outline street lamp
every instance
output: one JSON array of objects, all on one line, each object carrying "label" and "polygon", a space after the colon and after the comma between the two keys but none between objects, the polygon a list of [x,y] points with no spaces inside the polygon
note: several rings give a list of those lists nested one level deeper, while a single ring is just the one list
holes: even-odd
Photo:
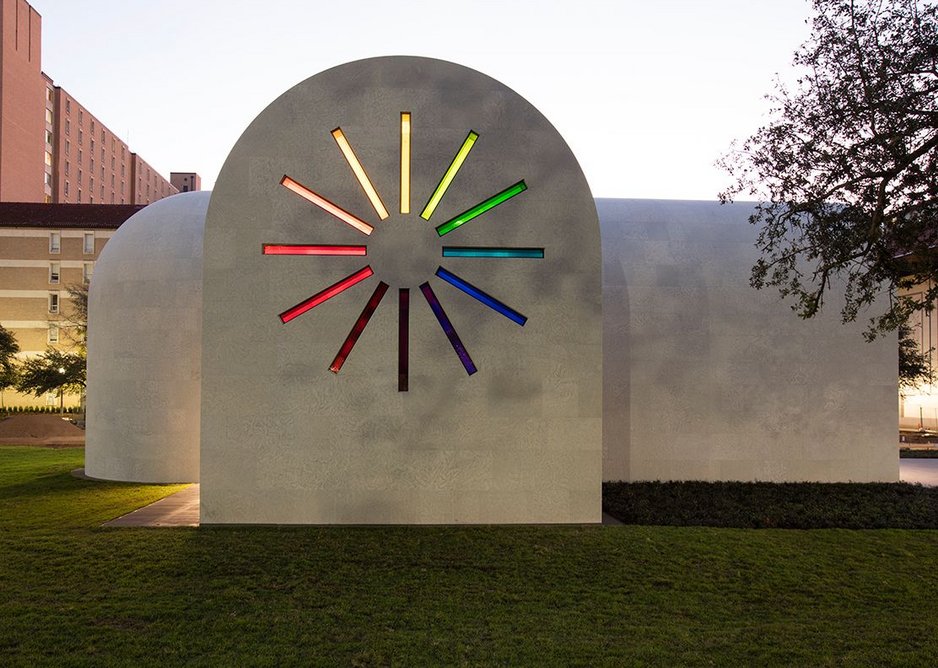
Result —
[{"label": "street lamp", "polygon": [[[60,415],[64,415],[64,384],[60,386]],[[64,367],[59,367],[58,371],[63,377],[66,371]]]}]

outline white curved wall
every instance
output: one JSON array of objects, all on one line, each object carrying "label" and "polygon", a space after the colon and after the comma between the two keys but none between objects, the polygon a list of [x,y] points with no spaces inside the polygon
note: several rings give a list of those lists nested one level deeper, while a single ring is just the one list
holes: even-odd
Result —
[{"label": "white curved wall", "polygon": [[756,228],[747,222],[753,205],[739,203],[725,207],[716,202],[598,199],[603,259],[604,386],[603,390],[604,480],[897,481],[896,412],[897,345],[894,337],[867,344],[861,336],[863,322],[848,327],[840,323],[835,284],[822,314],[808,321],[799,319],[773,290],[755,291],[749,285],[749,272],[756,258]]},{"label": "white curved wall", "polygon": [[106,246],[96,266],[89,292],[86,473],[93,478],[143,482],[190,482],[199,481],[199,436],[202,292],[202,233],[211,192],[192,192],[157,201],[134,215],[118,229]]},{"label": "white curved wall", "polygon": [[[755,257],[754,230],[746,221],[751,209],[743,203],[725,208],[714,202],[597,199],[601,224],[603,263],[603,479],[893,481],[897,479],[895,392],[896,365],[894,340],[865,344],[856,329],[839,324],[836,303],[815,321],[801,321],[769,291],[757,292],[748,287],[748,271]],[[201,237],[209,193],[191,193],[156,202],[126,223],[107,245],[95,273],[90,306],[87,472],[95,478],[159,482],[199,479],[199,384],[201,308]]]}]

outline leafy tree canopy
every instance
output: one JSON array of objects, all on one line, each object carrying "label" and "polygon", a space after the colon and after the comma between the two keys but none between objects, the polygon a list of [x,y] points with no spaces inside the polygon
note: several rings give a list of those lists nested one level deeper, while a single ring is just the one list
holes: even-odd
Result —
[{"label": "leafy tree canopy", "polygon": [[20,348],[13,334],[8,330],[0,325],[0,367],[9,368],[15,364],[15,354],[19,352]]},{"label": "leafy tree canopy", "polygon": [[34,358],[26,359],[21,367],[17,388],[21,392],[33,394],[38,397],[49,392],[56,392],[60,390],[67,393],[77,393],[82,391],[85,385],[86,371],[85,359],[82,355],[64,352],[49,348],[44,353]]},{"label": "leafy tree canopy", "polygon": [[15,354],[19,352],[20,348],[13,334],[8,330],[0,326],[0,391],[8,387],[15,386],[17,379],[17,372]]},{"label": "leafy tree canopy", "polygon": [[[879,298],[883,311],[873,311],[865,336],[870,339],[900,327],[913,311],[929,308],[938,296],[938,13],[934,4],[913,0],[813,0],[812,36],[793,56],[799,77],[792,88],[776,82],[769,122],[719,161],[734,181],[719,197],[724,203],[742,195],[760,200],[749,221],[759,226],[758,245],[762,255],[750,273],[755,288],[776,287],[801,317],[811,318],[821,309],[835,277],[843,281],[845,302],[841,314],[844,322],[853,321]],[[923,282],[927,289],[917,297],[900,296],[900,289]]]},{"label": "leafy tree canopy", "polygon": [[61,330],[76,348],[80,354],[86,354],[86,345],[88,310],[88,291],[89,285],[85,283],[68,285],[66,289],[70,298],[70,308],[64,312],[65,323]]},{"label": "leafy tree canopy", "polygon": [[932,383],[934,379],[933,369],[930,363],[930,351],[921,351],[919,346],[912,336],[913,332],[909,326],[904,324],[898,328],[899,336],[898,340],[899,346],[899,379],[900,389],[906,388],[913,389],[924,383]]}]

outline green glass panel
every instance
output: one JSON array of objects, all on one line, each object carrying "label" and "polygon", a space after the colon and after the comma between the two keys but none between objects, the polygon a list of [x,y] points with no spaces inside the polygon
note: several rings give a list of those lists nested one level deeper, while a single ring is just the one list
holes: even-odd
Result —
[{"label": "green glass panel", "polygon": [[522,180],[449,220],[435,228],[440,237],[441,237],[506,201],[519,194],[527,189],[526,183]]}]

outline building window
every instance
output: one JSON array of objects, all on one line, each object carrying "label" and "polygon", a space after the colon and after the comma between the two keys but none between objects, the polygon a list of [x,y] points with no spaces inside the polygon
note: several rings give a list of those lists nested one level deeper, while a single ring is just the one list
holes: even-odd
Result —
[{"label": "building window", "polygon": [[82,128],[79,128],[79,135],[78,137],[79,145],[81,145],[83,141],[83,132]]},{"label": "building window", "polygon": [[45,139],[47,144],[51,146],[53,143],[53,135],[51,131],[47,130],[45,132]]},{"label": "building window", "polygon": [[189,190],[189,186],[187,185],[183,185],[182,193],[183,192],[188,192]]},{"label": "building window", "polygon": [[61,252],[61,232],[50,232],[49,243],[49,250],[50,254],[57,254]]},{"label": "building window", "polygon": [[100,192],[101,190],[101,198],[103,199],[105,196],[105,187],[102,183],[101,187]]},{"label": "building window", "polygon": [[57,324],[51,323],[50,322],[48,330],[48,342],[53,344],[59,342],[59,328]]},{"label": "building window", "polygon": [[[90,142],[90,148],[92,152],[94,151],[95,147],[95,140],[92,138]],[[93,128],[92,131],[93,133]]]},{"label": "building window", "polygon": [[66,159],[64,170],[64,174],[65,176],[69,176],[70,163]]},{"label": "building window", "polygon": [[59,292],[49,292],[48,308],[49,312],[55,314],[59,313]]},{"label": "building window", "polygon": [[45,173],[45,185],[52,187],[52,176],[49,172]]},{"label": "building window", "polygon": [[51,110],[47,109],[45,111],[45,117],[46,123],[50,124],[50,126],[53,122],[53,115]]},{"label": "building window", "polygon": [[93,174],[89,179],[89,191],[90,189],[93,193],[94,185],[94,181]]},{"label": "building window", "polygon": [[83,172],[80,168],[78,171],[78,184],[80,185],[82,184],[82,180]]},{"label": "building window", "polygon": [[70,123],[69,119],[66,119],[65,124],[65,131],[66,135],[70,135]]},{"label": "building window", "polygon": [[65,145],[65,151],[67,155],[70,155],[70,141],[68,140],[66,140]]},{"label": "building window", "polygon": [[83,123],[83,111],[80,107],[79,109],[79,122],[82,123]]},{"label": "building window", "polygon": [[64,186],[64,193],[66,197],[69,195],[69,182],[67,181],[65,181]]},{"label": "building window", "polygon": [[82,195],[82,191],[80,187],[77,192],[77,202],[80,203],[81,201]]},{"label": "building window", "polygon": [[95,236],[94,232],[83,232],[83,254],[93,254],[95,249]]},{"label": "building window", "polygon": [[49,151],[45,151],[45,163],[46,165],[51,167],[52,165],[52,155]]},{"label": "building window", "polygon": [[81,163],[83,159],[83,153],[82,149],[79,149],[78,152],[78,157],[79,163]]},{"label": "building window", "polygon": [[53,89],[47,86],[46,93],[46,100],[51,102],[53,99]]},{"label": "building window", "polygon": [[65,105],[66,113],[70,113],[70,99],[66,98]]},{"label": "building window", "polygon": [[50,262],[49,279],[49,284],[60,284],[60,262]]},{"label": "building window", "polygon": [[89,161],[89,168],[93,173],[94,167],[94,162],[93,153]]},{"label": "building window", "polygon": [[94,262],[84,262],[83,265],[83,282],[86,284],[90,282],[93,272]]}]

